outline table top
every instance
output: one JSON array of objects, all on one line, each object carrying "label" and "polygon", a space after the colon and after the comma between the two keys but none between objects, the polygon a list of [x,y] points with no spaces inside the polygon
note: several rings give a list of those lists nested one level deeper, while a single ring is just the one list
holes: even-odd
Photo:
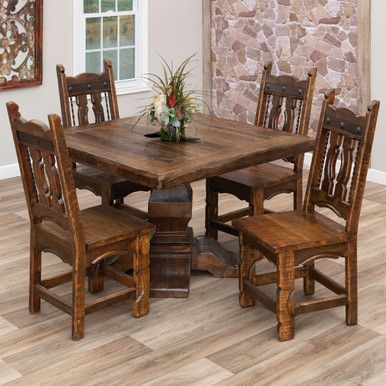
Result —
[{"label": "table top", "polygon": [[73,161],[100,169],[153,189],[167,189],[243,168],[291,156],[313,150],[314,142],[311,138],[263,128],[198,113],[187,133],[200,138],[198,142],[175,143],[163,142],[157,138],[147,138],[144,134],[154,132],[157,128],[138,125],[133,128],[133,117],[75,128],[66,129],[66,141]]}]

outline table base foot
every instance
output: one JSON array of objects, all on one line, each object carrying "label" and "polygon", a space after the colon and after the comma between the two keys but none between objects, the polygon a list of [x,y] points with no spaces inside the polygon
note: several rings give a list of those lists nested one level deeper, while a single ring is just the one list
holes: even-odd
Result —
[{"label": "table base foot", "polygon": [[220,243],[212,238],[202,236],[194,239],[193,249],[192,268],[193,270],[206,271],[210,272],[214,276],[220,278],[238,277],[239,267],[239,260],[238,256],[222,247]]},{"label": "table base foot", "polygon": [[189,289],[170,289],[164,288],[166,289],[162,289],[156,288],[158,289],[151,289],[150,292],[150,297],[153,298],[188,298],[189,296]]}]

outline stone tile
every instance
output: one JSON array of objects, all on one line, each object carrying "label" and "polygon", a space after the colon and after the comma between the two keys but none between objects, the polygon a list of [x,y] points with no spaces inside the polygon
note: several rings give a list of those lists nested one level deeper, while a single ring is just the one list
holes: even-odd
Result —
[{"label": "stone tile", "polygon": [[343,0],[338,2],[329,0],[212,0],[213,29],[212,54],[215,64],[213,75],[214,113],[219,116],[253,123],[256,106],[256,98],[251,97],[251,86],[257,93],[263,66],[266,62],[274,61],[273,74],[292,74],[300,78],[305,78],[309,68],[318,67],[319,73],[316,88],[315,105],[312,116],[311,128],[316,130],[321,104],[325,91],[331,88],[338,88],[337,103],[348,108],[355,106],[357,87],[357,27],[356,12],[357,0]]}]

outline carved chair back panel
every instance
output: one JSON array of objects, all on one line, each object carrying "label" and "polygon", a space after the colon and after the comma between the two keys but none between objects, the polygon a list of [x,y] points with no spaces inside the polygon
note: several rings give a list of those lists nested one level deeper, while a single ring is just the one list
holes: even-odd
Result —
[{"label": "carved chair back panel", "polygon": [[297,88],[281,83],[272,82],[265,85],[264,114],[262,126],[269,128],[293,133],[300,134],[301,124],[301,119],[304,103],[304,98],[305,88]]},{"label": "carved chair back panel", "polygon": [[[272,62],[264,67],[260,88],[255,124],[259,126],[301,135],[307,135],[308,133],[316,79],[317,73],[317,69],[311,69],[306,80],[300,80],[295,77],[285,75],[279,76],[275,76],[271,74],[272,68]],[[303,157],[293,157],[285,160],[301,167]]]},{"label": "carved chair back panel", "polygon": [[307,135],[309,127],[309,123],[317,70],[315,69],[309,72],[307,80],[300,80],[291,76],[277,76],[271,75],[272,64],[265,66],[260,87],[260,93],[256,119],[256,124],[262,126],[273,129],[303,135]]},{"label": "carved chair back panel", "polygon": [[340,217],[348,221],[360,216],[354,215],[356,211],[360,211],[367,172],[379,105],[378,101],[372,103],[366,116],[359,116],[345,108],[335,108],[331,106],[334,98],[334,93],[328,95],[323,107],[317,141],[312,167],[307,201],[309,210],[316,206],[329,208]]},{"label": "carved chair back panel", "polygon": [[113,72],[110,60],[104,60],[105,70],[102,74],[84,73],[74,77],[70,77],[66,76],[64,67],[60,65],[57,66],[57,73],[61,104],[63,121],[64,127],[72,127],[94,123],[98,123],[119,118]]},{"label": "carved chair back panel", "polygon": [[31,221],[35,224],[45,221],[51,221],[68,231],[72,231],[77,228],[75,221],[79,210],[75,188],[72,175],[72,166],[65,143],[63,132],[55,132],[39,121],[26,121],[20,115],[17,104],[9,103],[7,105],[20,166],[24,189]]}]

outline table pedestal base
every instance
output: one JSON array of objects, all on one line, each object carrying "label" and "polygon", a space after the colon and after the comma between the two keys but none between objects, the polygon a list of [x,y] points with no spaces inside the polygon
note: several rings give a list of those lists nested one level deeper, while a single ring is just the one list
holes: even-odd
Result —
[{"label": "table pedestal base", "polygon": [[193,232],[189,227],[184,235],[160,234],[156,233],[152,239],[151,243],[150,258],[151,276],[150,296],[158,298],[186,298],[189,294],[189,284],[191,263]]},{"label": "table pedestal base", "polygon": [[189,294],[189,285],[193,238],[193,230],[187,226],[192,216],[192,191],[191,186],[187,185],[176,188],[167,190],[156,190],[152,191],[149,203],[149,221],[156,225],[157,229],[151,241],[150,260],[150,297],[159,297],[186,298]]},{"label": "table pedestal base", "polygon": [[156,232],[151,239],[150,262],[150,296],[161,298],[186,298],[189,294],[190,269],[210,272],[216,277],[238,277],[238,257],[233,253],[225,249],[215,240],[207,237],[193,238],[193,231],[188,225],[192,215],[192,190],[190,184],[167,190],[153,190],[149,202],[149,221],[156,225]]}]

